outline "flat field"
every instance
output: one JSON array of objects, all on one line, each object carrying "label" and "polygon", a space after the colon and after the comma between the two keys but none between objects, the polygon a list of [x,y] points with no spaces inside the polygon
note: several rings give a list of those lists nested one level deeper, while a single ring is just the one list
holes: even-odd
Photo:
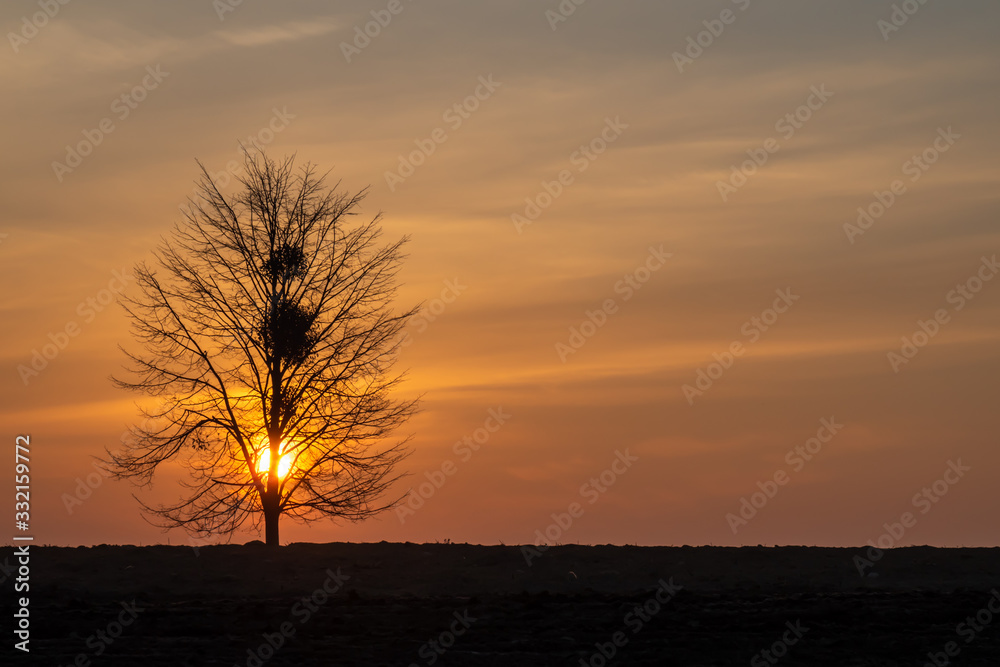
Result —
[{"label": "flat field", "polygon": [[[163,546],[30,547],[30,655],[11,649],[17,638],[6,632],[3,665],[259,666],[560,665],[756,666],[761,665],[859,666],[1000,665],[1000,574],[1000,549],[946,549],[918,547],[889,550],[861,576],[853,557],[866,555],[862,549],[584,546],[555,546],[527,562],[521,547],[453,544],[292,544],[273,551],[254,544],[199,548]],[[10,546],[0,550],[4,573],[3,612],[9,628],[15,607],[16,559]]]}]

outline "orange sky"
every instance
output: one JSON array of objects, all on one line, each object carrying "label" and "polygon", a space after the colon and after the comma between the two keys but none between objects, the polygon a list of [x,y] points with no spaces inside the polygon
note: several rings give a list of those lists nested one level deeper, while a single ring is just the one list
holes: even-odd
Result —
[{"label": "orange sky", "polygon": [[[389,540],[527,543],[548,528],[560,543],[854,545],[877,539],[907,511],[916,517],[898,544],[996,545],[997,397],[1000,280],[993,280],[1000,232],[997,6],[991,2],[927,3],[911,16],[893,14],[892,2],[727,0],[659,3],[591,0],[564,17],[556,0],[403,2],[387,15],[388,2],[224,3],[68,3],[48,19],[34,2],[5,3],[0,12],[8,43],[0,61],[3,124],[0,253],[4,274],[2,432],[32,435],[32,527],[41,544],[186,542],[182,533],[163,534],[143,522],[127,484],[101,480],[82,503],[65,506],[105,445],[114,445],[135,413],[132,400],[107,381],[123,362],[116,344],[129,342],[124,317],[106,301],[175,221],[197,175],[195,158],[220,175],[239,154],[237,142],[256,136],[273,156],[291,153],[330,169],[350,189],[373,185],[365,212],[383,211],[388,236],[412,235],[400,300],[429,302],[400,361],[410,374],[405,394],[425,393],[422,413],[409,423],[415,449],[401,494],[444,467],[453,473],[417,509],[354,525],[282,523],[282,541]],[[18,371],[52,340],[66,344],[36,377]],[[176,472],[165,469],[145,499],[177,499]],[[553,523],[575,502],[581,509],[565,529]],[[875,214],[859,227],[859,206]]]}]

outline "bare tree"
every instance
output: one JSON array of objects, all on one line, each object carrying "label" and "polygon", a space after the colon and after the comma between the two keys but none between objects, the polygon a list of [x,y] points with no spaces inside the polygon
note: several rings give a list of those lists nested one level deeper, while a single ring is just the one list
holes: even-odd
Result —
[{"label": "bare tree", "polygon": [[143,507],[164,528],[180,526],[197,535],[230,534],[248,522],[259,531],[262,518],[268,546],[279,545],[279,518],[284,515],[307,521],[328,517],[359,520],[396,505],[378,500],[397,478],[393,468],[407,453],[405,439],[391,443],[386,440],[415,410],[416,403],[389,397],[402,376],[390,374],[404,324],[416,309],[396,314],[391,308],[405,238],[381,246],[380,213],[367,223],[347,225],[368,190],[351,195],[326,186],[311,164],[295,169],[293,157],[277,162],[256,150],[245,152],[244,170],[234,194],[223,194],[202,165],[197,197],[183,220],[154,252],[156,268],[140,263],[135,272],[139,293],[122,301],[144,353],[125,352],[131,362],[126,379],[112,378],[118,386],[158,397],[159,407],[143,410],[144,419],[118,451],[107,451],[114,475],[149,486],[159,465],[175,459],[189,469],[191,494],[173,506]]}]

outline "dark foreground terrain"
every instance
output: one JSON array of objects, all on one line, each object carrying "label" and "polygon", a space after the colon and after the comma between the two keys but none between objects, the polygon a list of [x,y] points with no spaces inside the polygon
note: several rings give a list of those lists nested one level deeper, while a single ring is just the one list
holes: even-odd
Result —
[{"label": "dark foreground terrain", "polygon": [[[1000,581],[1000,549],[905,548],[889,551],[861,577],[853,559],[861,549],[556,546],[528,564],[518,546],[335,544],[292,544],[272,553],[261,546],[30,548],[30,656],[13,650],[14,634],[6,630],[0,664],[181,666],[338,665],[568,665],[782,665],[839,666],[1000,665],[1000,617],[988,606]],[[13,548],[2,548],[3,614],[9,628],[15,609]],[[991,604],[1000,613],[1000,592]]]}]

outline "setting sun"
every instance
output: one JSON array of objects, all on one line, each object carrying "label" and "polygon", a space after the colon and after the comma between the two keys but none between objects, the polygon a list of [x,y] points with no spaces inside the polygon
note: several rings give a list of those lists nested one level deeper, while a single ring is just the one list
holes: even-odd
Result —
[{"label": "setting sun", "polygon": [[[285,478],[291,469],[292,461],[292,457],[291,453],[287,453],[280,458],[277,473],[280,478]],[[259,474],[266,474],[270,465],[270,450],[265,448],[258,459],[257,470]]]}]

